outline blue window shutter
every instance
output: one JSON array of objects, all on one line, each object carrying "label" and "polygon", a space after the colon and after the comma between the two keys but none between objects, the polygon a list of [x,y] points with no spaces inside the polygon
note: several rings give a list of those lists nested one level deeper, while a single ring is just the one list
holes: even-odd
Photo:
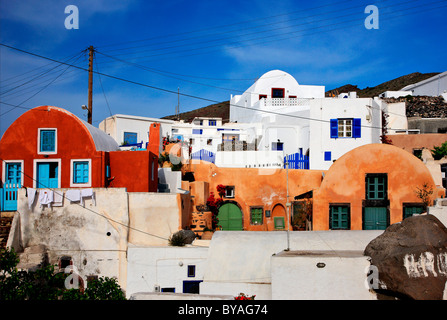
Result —
[{"label": "blue window shutter", "polygon": [[55,130],[41,130],[40,133],[40,151],[43,152],[51,152],[55,151]]},{"label": "blue window shutter", "polygon": [[330,132],[331,138],[338,138],[338,120],[336,119],[331,119],[330,122]]},{"label": "blue window shutter", "polygon": [[331,161],[331,152],[329,151],[325,151],[324,156],[324,160],[327,161]]},{"label": "blue window shutter", "polygon": [[131,132],[124,132],[124,143],[127,144],[136,144],[137,142],[137,133]]},{"label": "blue window shutter", "polygon": [[354,118],[353,121],[353,138],[361,138],[361,119],[359,118]]},{"label": "blue window shutter", "polygon": [[89,177],[89,163],[85,161],[81,161],[83,162],[74,162],[73,175],[74,175],[73,180],[74,183],[88,183]]}]

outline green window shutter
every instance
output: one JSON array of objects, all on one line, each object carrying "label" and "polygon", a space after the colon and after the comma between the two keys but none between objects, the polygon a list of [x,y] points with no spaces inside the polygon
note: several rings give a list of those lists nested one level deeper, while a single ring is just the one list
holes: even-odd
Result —
[{"label": "green window shutter", "polygon": [[254,225],[261,225],[262,223],[263,212],[263,208],[252,208],[250,209],[251,217],[251,224]]},{"label": "green window shutter", "polygon": [[347,206],[332,206],[331,209],[331,229],[349,229],[349,207]]},{"label": "green window shutter", "polygon": [[283,229],[285,228],[285,224],[284,217],[274,217],[274,225],[275,229]]},{"label": "green window shutter", "polygon": [[371,200],[381,200],[386,199],[386,186],[387,184],[385,175],[379,175],[381,176],[377,176],[367,177],[367,198]]},{"label": "green window shutter", "polygon": [[415,214],[421,214],[423,211],[424,210],[422,206],[406,206],[408,207],[404,207],[404,219],[411,216]]}]

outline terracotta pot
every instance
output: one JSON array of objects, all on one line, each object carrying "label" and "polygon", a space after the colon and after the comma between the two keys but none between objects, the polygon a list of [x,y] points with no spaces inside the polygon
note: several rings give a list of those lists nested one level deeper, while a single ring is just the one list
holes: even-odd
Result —
[{"label": "terracotta pot", "polygon": [[202,234],[201,239],[204,240],[211,240],[212,237],[214,232],[212,231],[204,231]]}]

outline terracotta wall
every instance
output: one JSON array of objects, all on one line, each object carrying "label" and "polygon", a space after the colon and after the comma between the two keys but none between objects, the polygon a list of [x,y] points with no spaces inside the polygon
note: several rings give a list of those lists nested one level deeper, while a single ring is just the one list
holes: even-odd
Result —
[{"label": "terracotta wall", "polygon": [[[234,198],[223,198],[223,201],[236,202],[240,208],[243,214],[243,222],[244,230],[255,231],[266,231],[274,229],[273,220],[274,215],[286,214],[287,177],[286,170],[282,169],[233,168],[220,168],[211,163],[200,161],[200,163],[191,165],[190,170],[194,172],[195,184],[199,181],[205,181],[209,183],[209,192],[214,192],[215,197],[219,197],[216,188],[219,184],[235,187],[235,194]],[[321,183],[323,171],[317,170],[301,170],[289,169],[289,201],[293,201],[295,196],[319,187]],[[257,207],[259,206],[264,208],[264,217],[262,225],[250,225],[250,207]],[[192,188],[192,195],[195,196],[195,192],[203,192],[202,188]],[[265,218],[265,210],[270,210],[272,214],[270,218]]]},{"label": "terracotta wall", "polygon": [[430,150],[434,148],[434,146],[440,146],[447,141],[447,134],[439,134],[433,133],[431,134],[401,134],[387,135],[391,140],[393,145],[401,148],[413,154],[413,149],[420,149],[425,148]]}]

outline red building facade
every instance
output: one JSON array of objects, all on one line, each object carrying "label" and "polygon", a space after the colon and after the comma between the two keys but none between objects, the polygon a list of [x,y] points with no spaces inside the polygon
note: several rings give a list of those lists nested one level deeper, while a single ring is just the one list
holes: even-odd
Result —
[{"label": "red building facade", "polygon": [[[2,186],[9,181],[18,182],[21,186],[35,188],[81,188],[126,187],[128,192],[156,192],[158,181],[158,155],[148,150],[138,151],[120,151],[118,145],[115,140],[102,131],[92,126],[64,109],[50,106],[40,106],[28,111],[18,118],[7,130],[0,141],[0,167]],[[153,143],[158,145],[158,140],[154,139]],[[159,132],[151,132],[154,136]],[[154,131],[158,128],[150,129]]]}]

